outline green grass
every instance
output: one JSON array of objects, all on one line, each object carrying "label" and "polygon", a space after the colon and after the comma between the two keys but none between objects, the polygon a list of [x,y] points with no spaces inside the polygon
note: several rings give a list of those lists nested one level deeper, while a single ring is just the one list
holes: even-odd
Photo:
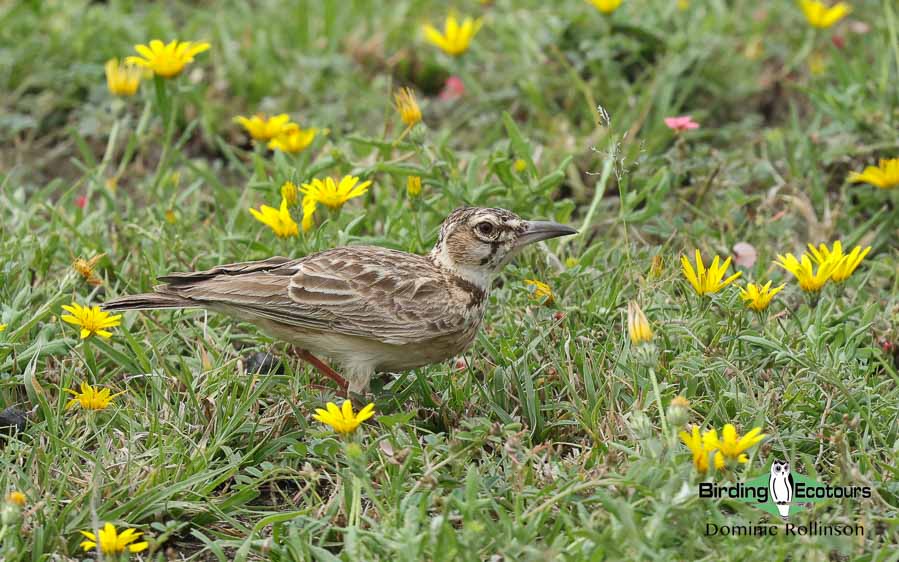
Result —
[{"label": "green grass", "polygon": [[[793,2],[694,0],[684,13],[668,0],[629,1],[607,18],[583,1],[459,1],[457,11],[486,18],[468,54],[452,61],[423,41],[419,24],[443,22],[443,2],[268,2],[252,3],[19,2],[0,7],[0,325],[0,400],[30,413],[25,430],[2,435],[0,491],[21,490],[29,499],[20,518],[4,515],[2,557],[11,560],[80,559],[80,531],[107,521],[141,530],[152,545],[145,559],[246,560],[587,560],[618,559],[897,560],[899,508],[899,329],[899,216],[896,193],[845,182],[848,172],[899,154],[899,11],[891,1],[855,0],[853,15],[830,30],[812,32]],[[161,274],[277,255],[299,256],[338,245],[365,243],[427,252],[446,213],[463,204],[496,206],[577,226],[580,236],[542,245],[518,258],[496,281],[483,329],[462,366],[453,361],[374,381],[377,416],[346,443],[310,417],[337,393],[312,388],[325,381],[251,326],[200,312],[127,313],[112,339],[80,341],[75,328],[60,321],[62,303],[98,304],[113,296],[149,290]],[[777,458],[789,458],[794,470],[834,485],[871,485],[871,499],[825,501],[796,520],[865,525],[865,537],[706,537],[706,523],[777,522],[742,503],[697,498],[700,481],[736,482],[763,475]],[[210,41],[213,47],[168,86],[177,115],[167,138],[151,80],[134,99],[115,99],[106,91],[102,63],[154,38]],[[277,205],[280,183],[350,173],[374,180],[373,189],[298,238],[280,241],[246,212],[249,206]],[[679,256],[695,249],[728,257],[738,241],[754,245],[759,257],[739,281],[789,283],[763,317],[745,309],[734,286],[703,300],[680,275]],[[677,394],[690,399],[689,425],[762,427],[769,438],[737,469],[698,476],[665,411]],[[849,280],[810,299],[773,261],[777,255],[836,239],[874,249]],[[330,130],[298,157],[255,152],[231,118],[256,112],[288,112],[303,125]],[[394,146],[402,130],[390,93],[402,84],[416,88],[427,124]],[[81,380],[124,393],[105,411],[93,413],[63,407]],[[652,352],[642,354],[628,343],[624,310],[629,299],[639,300],[655,331]],[[70,267],[73,258],[102,254],[99,288],[86,284]],[[663,125],[664,116],[691,114],[703,127],[677,138]],[[448,74],[461,75],[467,89],[461,100],[441,101],[436,95]],[[270,350],[281,363],[273,374],[246,372],[251,355]],[[556,295],[550,307],[533,300],[523,280],[532,277],[548,282]],[[424,177],[422,197],[410,200],[404,190],[410,173]],[[808,55],[827,60],[822,74],[809,73]]]}]

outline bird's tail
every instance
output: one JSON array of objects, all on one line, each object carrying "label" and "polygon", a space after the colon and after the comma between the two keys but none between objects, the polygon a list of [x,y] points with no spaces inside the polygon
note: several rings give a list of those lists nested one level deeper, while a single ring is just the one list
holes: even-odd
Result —
[{"label": "bird's tail", "polygon": [[198,306],[196,302],[190,300],[176,295],[160,293],[146,293],[121,297],[106,302],[101,305],[104,310],[111,311],[136,310],[169,309],[190,308]]}]

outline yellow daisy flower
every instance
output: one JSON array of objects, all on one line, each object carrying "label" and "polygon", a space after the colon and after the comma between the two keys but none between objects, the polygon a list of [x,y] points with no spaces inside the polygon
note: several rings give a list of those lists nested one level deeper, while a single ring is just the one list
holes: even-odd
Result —
[{"label": "yellow daisy flower", "polygon": [[813,262],[807,254],[803,254],[800,261],[791,253],[784,255],[779,255],[775,264],[792,273],[798,281],[801,289],[808,292],[816,292],[820,290],[830,278],[838,262],[831,260],[825,260],[817,265],[817,270],[814,269]]},{"label": "yellow daisy flower", "polygon": [[843,2],[839,2],[831,7],[819,0],[799,0],[800,6],[809,24],[816,28],[824,29],[832,26],[851,12],[851,6]]},{"label": "yellow daisy flower", "polygon": [[650,342],[653,337],[653,333],[646,317],[636,301],[628,301],[628,307],[627,320],[629,337],[634,345]]},{"label": "yellow daisy flower", "polygon": [[402,88],[394,94],[395,106],[404,124],[410,127],[422,121],[422,113],[413,92],[410,88]]},{"label": "yellow daisy flower", "polygon": [[100,390],[83,381],[80,386],[80,392],[69,389],[65,389],[66,392],[75,396],[67,402],[65,408],[68,409],[78,404],[84,409],[91,410],[102,410],[106,409],[114,398],[124,393],[124,391],[114,394],[107,388]]},{"label": "yellow daisy flower", "polygon": [[741,276],[743,272],[737,272],[724,280],[724,276],[731,262],[730,256],[719,266],[720,257],[716,255],[708,269],[704,267],[700,251],[696,249],[695,254],[695,269],[685,255],[681,257],[682,268],[683,274],[700,296],[716,293]]},{"label": "yellow daisy flower", "polygon": [[748,462],[748,456],[743,452],[762,441],[767,435],[761,433],[762,429],[758,426],[742,437],[739,436],[733,424],[725,424],[722,430],[722,435],[720,440],[715,429],[710,429],[709,445],[718,450],[715,457],[715,462],[716,468],[719,464],[719,457],[721,466],[728,461],[744,464]]},{"label": "yellow daisy flower", "polygon": [[421,192],[422,188],[422,180],[420,176],[407,176],[407,192],[408,196],[413,198],[418,196]]},{"label": "yellow daisy flower", "polygon": [[295,222],[289,212],[287,199],[283,198],[279,209],[275,209],[266,205],[262,205],[258,211],[250,207],[249,211],[258,221],[270,227],[278,237],[285,238],[297,236],[299,232],[297,223]]},{"label": "yellow daisy flower", "polygon": [[133,96],[138,90],[144,71],[139,67],[133,64],[120,64],[118,59],[113,58],[106,62],[105,67],[105,71],[108,89],[113,95],[122,96]]},{"label": "yellow daisy flower", "polygon": [[279,135],[272,139],[268,144],[269,149],[295,154],[301,152],[310,146],[314,140],[318,130],[314,128],[302,129],[297,124],[289,123],[282,131]]},{"label": "yellow daisy flower", "polygon": [[79,544],[85,552],[95,549],[99,546],[99,550],[104,554],[119,554],[127,551],[133,553],[137,553],[147,549],[149,545],[148,541],[135,542],[143,533],[130,528],[118,533],[114,525],[107,522],[102,529],[99,530],[99,540],[93,532],[85,531],[79,531],[87,539]]},{"label": "yellow daisy flower", "polygon": [[99,306],[85,307],[74,302],[70,305],[63,305],[62,308],[71,314],[61,316],[61,319],[66,322],[81,327],[80,338],[85,339],[94,334],[104,338],[110,338],[113,334],[106,329],[120,325],[122,315],[112,315],[105,311],[101,310]]},{"label": "yellow daisy flower", "polygon": [[807,244],[811,258],[814,263],[819,265],[827,261],[839,262],[843,257],[842,246],[840,241],[835,241],[832,249],[828,248],[826,244],[820,244],[818,248],[811,244]]},{"label": "yellow daisy flower", "polygon": [[353,412],[352,404],[349,400],[345,400],[341,409],[335,403],[329,402],[326,405],[327,410],[321,409],[316,409],[316,413],[312,418],[331,427],[337,432],[345,435],[354,432],[361,423],[374,415],[374,404],[370,403],[357,413]]},{"label": "yellow daisy flower", "polygon": [[605,14],[611,14],[621,6],[622,0],[588,0],[596,9]]},{"label": "yellow daisy flower", "polygon": [[[716,449],[717,436],[714,430],[704,432],[701,437],[699,427],[694,426],[691,433],[680,431],[679,435],[682,441],[690,450],[692,454],[694,466],[699,473],[706,473],[709,468],[709,458]],[[725,465],[724,458],[714,454],[714,465],[716,469],[722,469]]]},{"label": "yellow daisy flower", "polygon": [[0,324],[0,332],[2,332],[6,329],[8,325],[6,324]]},{"label": "yellow daisy flower", "polygon": [[826,262],[832,262],[834,265],[830,280],[838,283],[846,280],[854,271],[871,250],[870,246],[863,249],[858,245],[848,254],[843,253],[842,246],[840,241],[835,241],[833,245],[833,249],[829,249],[825,244],[821,244],[816,248],[810,244],[808,246],[813,261],[819,265]]},{"label": "yellow daisy flower", "polygon": [[469,47],[471,41],[481,27],[483,22],[481,18],[473,19],[467,16],[460,25],[455,16],[449,15],[446,19],[443,34],[430,24],[423,25],[423,29],[426,39],[449,55],[458,56],[464,53]]},{"label": "yellow daisy flower", "polygon": [[745,288],[740,288],[740,296],[748,308],[757,311],[761,311],[766,309],[776,294],[784,288],[784,284],[771,289],[772,282],[768,281],[765,285],[758,285],[751,283],[747,284]]},{"label": "yellow daisy flower", "polygon": [[13,490],[6,495],[6,501],[11,504],[15,505],[19,507],[24,507],[27,502],[27,497],[23,493],[19,491]]},{"label": "yellow daisy flower", "polygon": [[845,255],[842,259],[836,266],[831,276],[832,281],[839,283],[848,279],[855,270],[872,249],[869,245],[863,249],[857,245],[849,254]]},{"label": "yellow daisy flower", "polygon": [[540,301],[547,306],[553,304],[555,298],[551,287],[547,284],[535,279],[525,279],[525,283],[528,288],[531,298],[534,300]]},{"label": "yellow daisy flower", "polygon": [[234,117],[234,122],[240,124],[253,139],[259,141],[268,141],[282,134],[290,123],[290,118],[288,114],[281,114],[268,117],[264,114],[256,114],[251,117],[240,116]]},{"label": "yellow daisy flower", "polygon": [[881,159],[878,166],[869,166],[865,168],[863,172],[851,172],[847,180],[852,183],[867,183],[882,189],[891,189],[899,186],[899,158],[893,158],[891,159]]},{"label": "yellow daisy flower", "polygon": [[193,62],[194,56],[209,49],[211,44],[204,42],[180,42],[173,40],[166,45],[160,40],[154,39],[147,45],[139,44],[134,47],[140,56],[130,56],[126,58],[126,63],[134,64],[152,71],[158,76],[165,78],[172,78],[178,76],[187,64]]},{"label": "yellow daisy flower", "polygon": [[372,182],[370,180],[359,183],[358,177],[348,175],[343,177],[338,184],[333,178],[328,177],[323,181],[316,178],[307,184],[303,184],[299,191],[304,194],[304,208],[307,200],[312,200],[333,209],[339,209],[349,200],[364,195],[367,191]]}]

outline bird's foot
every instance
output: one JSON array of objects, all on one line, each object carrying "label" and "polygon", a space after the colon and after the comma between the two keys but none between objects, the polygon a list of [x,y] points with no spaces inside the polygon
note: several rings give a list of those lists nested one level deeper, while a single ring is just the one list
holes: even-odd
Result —
[{"label": "bird's foot", "polygon": [[297,348],[294,348],[294,353],[301,359],[312,365],[319,372],[335,381],[345,396],[347,395],[348,383],[344,378],[324,362],[310,353],[309,351]]}]

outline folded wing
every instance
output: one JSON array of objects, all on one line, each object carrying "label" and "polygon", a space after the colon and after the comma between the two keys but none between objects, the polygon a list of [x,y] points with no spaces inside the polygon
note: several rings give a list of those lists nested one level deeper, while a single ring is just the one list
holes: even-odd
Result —
[{"label": "folded wing", "polygon": [[167,282],[156,291],[203,303],[223,305],[237,309],[246,315],[262,318],[297,327],[362,337],[393,344],[420,342],[466,329],[471,315],[466,313],[465,299],[450,298],[450,292],[464,290],[453,285],[440,270],[424,257],[383,248],[358,246],[333,249],[296,260],[281,258],[222,266],[203,272],[170,275],[161,279]]}]

